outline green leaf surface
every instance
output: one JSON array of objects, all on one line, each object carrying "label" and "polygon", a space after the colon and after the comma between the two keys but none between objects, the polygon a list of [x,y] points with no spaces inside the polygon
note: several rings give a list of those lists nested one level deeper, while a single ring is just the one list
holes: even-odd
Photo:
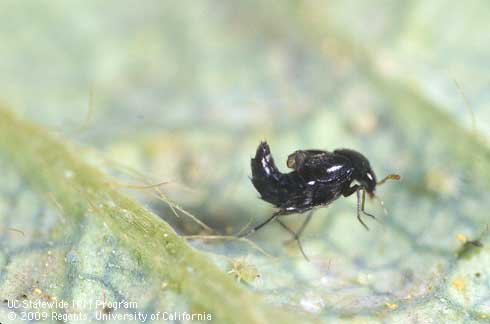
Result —
[{"label": "green leaf surface", "polygon": [[[488,229],[490,201],[490,116],[488,92],[490,81],[490,43],[486,42],[490,7],[489,2],[409,1],[351,1],[311,1],[155,2],[4,1],[0,8],[10,18],[0,23],[2,53],[0,83],[7,106],[0,111],[0,162],[3,176],[0,185],[0,299],[0,323],[23,323],[9,320],[8,300],[38,301],[75,300],[78,306],[60,310],[60,314],[86,314],[88,324],[96,313],[122,314],[169,312],[207,313],[220,323],[291,321],[378,323],[468,323],[490,321],[490,233]],[[311,262],[305,262],[295,244],[283,245],[289,234],[273,223],[249,238],[257,245],[216,235],[231,235],[270,216],[274,209],[259,199],[248,177],[250,159],[261,139],[267,139],[279,168],[285,171],[287,154],[301,148],[333,149],[346,146],[365,153],[379,178],[394,171],[402,176],[401,182],[389,182],[377,190],[388,211],[387,215],[375,200],[367,202],[368,211],[378,216],[378,222],[368,219],[368,232],[355,219],[355,198],[342,198],[330,206],[316,211],[301,240]],[[82,304],[94,301],[136,301],[136,307],[107,308]],[[291,227],[299,227],[306,214],[284,218]],[[135,188],[164,181],[169,183],[154,188]],[[192,219],[192,214],[215,231],[211,232]]]}]

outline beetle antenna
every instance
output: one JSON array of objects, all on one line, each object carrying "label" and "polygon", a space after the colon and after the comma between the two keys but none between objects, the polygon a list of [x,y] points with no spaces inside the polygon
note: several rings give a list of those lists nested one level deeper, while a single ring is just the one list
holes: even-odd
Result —
[{"label": "beetle antenna", "polygon": [[388,175],[376,184],[378,186],[383,184],[387,181],[390,180],[400,180],[401,178],[401,176],[397,174],[390,174]]}]

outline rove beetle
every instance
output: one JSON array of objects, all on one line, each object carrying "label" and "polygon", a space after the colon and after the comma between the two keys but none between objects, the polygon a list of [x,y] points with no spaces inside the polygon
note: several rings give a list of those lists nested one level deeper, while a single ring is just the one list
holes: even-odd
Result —
[{"label": "rove beetle", "polygon": [[279,209],[265,221],[247,232],[240,237],[248,236],[275,219],[284,229],[291,233],[305,259],[308,260],[298,239],[311,218],[313,212],[309,213],[299,230],[295,232],[279,219],[280,216],[296,213],[303,213],[318,207],[327,206],[341,196],[348,197],[356,192],[357,198],[357,217],[360,223],[368,230],[370,230],[361,218],[361,214],[374,218],[377,218],[364,210],[366,191],[371,198],[375,197],[375,188],[390,179],[399,180],[401,176],[394,174],[388,175],[382,180],[378,182],[367,158],[357,151],[346,149],[338,149],[331,152],[320,150],[298,150],[288,156],[287,166],[294,171],[287,173],[281,173],[276,166],[267,142],[263,141],[258,146],[255,157],[251,159],[252,176],[251,181],[263,200],[275,206]]}]

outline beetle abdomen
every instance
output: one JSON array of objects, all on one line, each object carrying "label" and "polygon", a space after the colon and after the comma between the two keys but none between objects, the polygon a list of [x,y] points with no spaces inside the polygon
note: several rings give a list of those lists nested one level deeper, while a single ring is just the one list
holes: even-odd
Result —
[{"label": "beetle abdomen", "polygon": [[269,145],[265,142],[261,142],[256,152],[255,158],[251,159],[252,176],[251,180],[255,188],[260,194],[262,199],[278,207],[285,205],[288,200],[291,187],[299,188],[300,184],[295,182],[290,175],[281,173],[276,166],[270,151]]}]

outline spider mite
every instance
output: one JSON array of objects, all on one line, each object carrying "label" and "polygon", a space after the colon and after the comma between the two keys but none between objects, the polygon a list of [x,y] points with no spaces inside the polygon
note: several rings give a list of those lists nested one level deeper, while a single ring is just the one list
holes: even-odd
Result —
[{"label": "spider mite", "polygon": [[[299,237],[312,217],[312,208],[327,206],[341,196],[347,197],[355,193],[357,197],[357,217],[360,223],[368,230],[370,230],[361,218],[361,214],[374,218],[376,217],[364,211],[366,191],[370,198],[375,197],[376,186],[381,184],[390,179],[398,180],[401,176],[394,174],[389,175],[382,180],[378,182],[367,158],[357,151],[346,149],[338,149],[332,152],[317,150],[298,150],[288,156],[287,166],[294,171],[287,173],[281,173],[276,166],[268,144],[264,141],[258,146],[255,157],[251,159],[252,176],[251,181],[263,200],[275,206],[279,209],[265,221],[241,236],[247,236],[263,227],[274,219],[293,236],[292,240],[296,240],[299,248],[304,257],[308,260],[299,241]],[[278,217],[295,213],[302,213],[310,211],[303,223],[296,232],[291,229]]]}]

